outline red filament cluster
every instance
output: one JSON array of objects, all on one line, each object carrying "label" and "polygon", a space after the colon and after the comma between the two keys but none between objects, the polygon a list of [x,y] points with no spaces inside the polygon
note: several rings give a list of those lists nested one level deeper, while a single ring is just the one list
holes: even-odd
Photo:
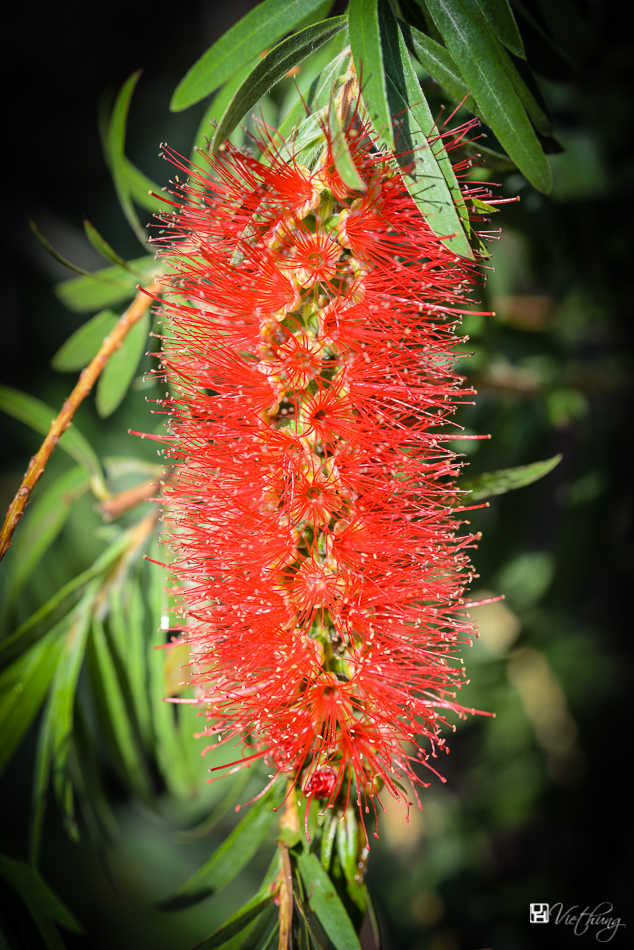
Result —
[{"label": "red filament cluster", "polygon": [[238,765],[260,757],[328,805],[352,792],[361,806],[384,785],[400,799],[399,778],[421,784],[420,771],[446,742],[439,733],[449,711],[465,716],[455,696],[466,677],[457,654],[473,632],[464,611],[463,593],[471,577],[467,552],[475,537],[458,533],[460,494],[454,481],[461,465],[447,443],[460,432],[448,426],[457,404],[470,394],[452,368],[460,315],[478,275],[476,265],[452,253],[426,222],[409,195],[393,158],[358,123],[347,144],[365,189],[354,191],[339,178],[326,133],[323,156],[312,171],[270,146],[266,163],[230,147],[175,190],[180,200],[161,242],[171,267],[165,363],[173,387],[171,459],[178,475],[167,497],[173,529],[174,570],[189,619],[186,634],[193,648],[198,698],[208,713],[205,734],[244,747]]}]

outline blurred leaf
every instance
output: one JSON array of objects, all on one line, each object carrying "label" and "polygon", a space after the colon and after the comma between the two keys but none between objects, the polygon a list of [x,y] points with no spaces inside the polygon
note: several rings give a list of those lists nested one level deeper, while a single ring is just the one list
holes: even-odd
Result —
[{"label": "blurred leaf", "polygon": [[100,556],[90,568],[75,577],[65,585],[41,607],[36,611],[12,634],[0,642],[0,669],[4,669],[41,637],[62,617],[64,617],[81,596],[85,588],[94,578],[98,578],[110,568],[113,563],[129,545],[131,537],[137,526],[121,534]]},{"label": "blurred leaf", "polygon": [[132,270],[129,264],[115,252],[105,239],[100,235],[96,228],[92,225],[88,219],[84,219],[84,229],[87,237],[92,245],[104,258],[121,267],[127,270]]},{"label": "blurred leaf", "polygon": [[[145,281],[134,274],[118,266],[113,266],[98,271],[88,277],[74,278],[60,282],[54,288],[56,296],[68,309],[78,312],[86,312],[98,310],[104,307],[122,302],[135,296],[137,286]],[[151,256],[146,256],[128,262],[134,271],[139,271],[149,284],[163,266]]]},{"label": "blurred leaf", "polygon": [[202,99],[223,84],[256,55],[264,51],[323,4],[323,0],[266,0],[253,9],[213,44],[191,68],[175,90],[170,106],[173,111],[182,111]]},{"label": "blurred leaf", "polygon": [[475,114],[479,115],[475,102],[460,72],[448,50],[425,34],[408,24],[399,23],[408,48],[436,81],[458,102],[464,101],[465,107]]},{"label": "blurred leaf", "polygon": [[419,30],[426,31],[426,23],[422,8],[415,0],[400,0],[398,5],[402,15],[407,23],[414,26]]},{"label": "blurred leaf", "polygon": [[468,85],[485,120],[490,126],[505,150],[532,184],[540,191],[548,193],[552,183],[550,168],[534,131],[519,99],[480,26],[470,16],[461,0],[454,0],[450,7],[438,0],[427,0],[427,4],[448,48]]},{"label": "blurred leaf", "polygon": [[124,156],[124,173],[131,197],[137,204],[146,210],[154,213],[165,211],[166,205],[159,197],[155,197],[148,192],[160,193],[161,188],[130,162],[128,158]]},{"label": "blurred leaf", "polygon": [[55,540],[64,526],[73,504],[89,487],[89,477],[83,468],[73,467],[57,479],[30,507],[13,544],[13,552],[9,577],[7,583],[3,613],[14,601],[46,551]]},{"label": "blurred leaf", "polygon": [[52,630],[36,645],[0,674],[0,731],[4,740],[0,746],[0,771],[1,773],[41,707],[50,684],[63,641],[60,634],[67,620]]},{"label": "blurred leaf", "polygon": [[114,479],[130,474],[144,474],[150,476],[162,477],[164,474],[164,470],[163,466],[145,460],[132,457],[120,456],[108,456],[103,459],[104,466],[109,478]]},{"label": "blurred leaf", "polygon": [[251,805],[247,814],[233,830],[223,843],[204,865],[172,896],[162,901],[157,905],[160,909],[170,911],[180,910],[197,903],[227,886],[249,862],[264,841],[274,816],[271,806],[281,800],[281,791],[279,787],[274,787]]},{"label": "blurred leaf", "polygon": [[[59,415],[55,410],[36,398],[6,386],[0,386],[0,409],[44,435],[48,434],[52,421]],[[107,489],[99,460],[92,447],[76,427],[73,425],[64,432],[59,441],[59,446],[71,456],[89,475],[93,493],[102,501],[111,496]]]},{"label": "blurred leaf", "polygon": [[528,485],[542,478],[556,467],[562,459],[563,455],[559,454],[552,458],[522,466],[485,473],[476,477],[458,480],[458,487],[462,490],[471,492],[467,502],[479,501],[485,498],[505,493]]},{"label": "blurred leaf", "polygon": [[379,16],[377,0],[350,0],[348,15],[351,48],[362,96],[377,134],[386,141],[390,148],[394,149],[394,134],[384,68]]},{"label": "blurred leaf", "polygon": [[244,768],[235,780],[229,790],[214,809],[198,824],[191,828],[181,832],[179,836],[181,840],[190,841],[199,839],[209,834],[229,811],[246,787],[250,778],[248,771]]},{"label": "blurred leaf", "polygon": [[244,905],[234,914],[217,930],[207,938],[196,945],[196,950],[216,950],[237,934],[244,930],[248,924],[259,916],[271,906],[273,895],[270,884],[266,884]]},{"label": "blurred leaf", "polygon": [[147,688],[147,673],[150,645],[144,634],[144,607],[138,579],[123,571],[111,588],[108,600],[111,636],[121,663],[121,679],[126,678],[129,684],[130,708],[134,711],[143,740],[149,745],[152,740],[149,703]]},{"label": "blurred leaf", "polygon": [[330,141],[333,159],[338,173],[341,179],[350,189],[362,192],[366,190],[366,186],[357,169],[348,145],[345,133],[338,115],[334,95],[330,97],[329,117]]},{"label": "blurred leaf", "polygon": [[108,643],[101,618],[96,616],[93,620],[88,653],[88,664],[91,672],[94,690],[106,731],[110,733],[118,763],[130,786],[141,799],[150,800],[149,783],[139,746],[135,738],[135,730],[130,718],[128,705],[122,691],[121,684]]},{"label": "blurred leaf", "polygon": [[107,279],[98,276],[88,271],[73,264],[56,250],[44,236],[33,219],[29,218],[29,225],[39,242],[54,259],[67,268],[79,274],[92,280],[99,280],[104,281]]},{"label": "blurred leaf", "polygon": [[293,67],[326,43],[342,29],[345,24],[345,17],[336,17],[307,28],[293,35],[276,46],[257,64],[235,93],[219,122],[212,143],[212,151],[216,152],[236,126],[265,93]]},{"label": "blurred leaf", "polygon": [[142,245],[147,243],[146,231],[141,225],[131,200],[130,184],[126,174],[125,145],[126,122],[132,94],[142,71],[138,70],[130,76],[121,89],[114,104],[108,132],[108,148],[110,169],[118,199],[126,218]]},{"label": "blurred leaf", "polygon": [[0,874],[17,892],[28,908],[48,950],[64,950],[64,945],[57,930],[56,923],[74,932],[84,934],[83,928],[73,915],[43,880],[36,869],[25,862],[15,860],[0,853]]},{"label": "blurred leaf", "polygon": [[54,369],[61,372],[70,372],[82,369],[92,360],[99,350],[103,341],[110,333],[118,323],[119,318],[112,310],[103,310],[81,326],[69,337],[52,358],[51,364]]},{"label": "blurred leaf", "polygon": [[527,609],[538,603],[551,585],[556,569],[556,562],[552,553],[545,551],[533,551],[522,554],[506,563],[496,578],[496,588],[502,591],[515,609]]},{"label": "blurred leaf", "polygon": [[120,348],[113,353],[103,370],[98,381],[96,396],[96,409],[101,418],[105,418],[114,412],[124,398],[135,375],[138,366],[145,352],[150,328],[150,315],[147,311],[131,328],[126,335]]},{"label": "blurred leaf", "polygon": [[40,730],[36,760],[33,800],[33,816],[31,832],[31,863],[36,864],[39,851],[49,774],[52,768],[55,789],[58,801],[62,802],[67,769],[67,763],[73,724],[73,711],[77,682],[83,661],[93,607],[100,585],[99,579],[95,579],[88,586],[80,602],[71,614],[69,629],[65,636],[61,653],[56,666]]},{"label": "blurred leaf", "polygon": [[[403,166],[406,185],[418,207],[435,234],[445,239],[446,245],[455,253],[474,259],[468,237],[470,233],[469,219],[460,188],[442,141],[437,139],[436,125],[411,63],[404,38],[386,0],[380,0],[382,38],[389,103],[398,124],[397,160]],[[429,138],[436,138],[431,145]]]},{"label": "blurred leaf", "polygon": [[594,44],[589,20],[582,19],[572,0],[559,0],[555,3],[544,0],[536,0],[538,9],[550,35],[558,45],[570,55],[574,62],[581,64],[585,63],[591,52]]},{"label": "blurred leaf", "polygon": [[514,162],[506,155],[483,146],[480,141],[468,142],[462,140],[458,146],[452,151],[452,155],[456,156],[455,160],[459,160],[465,157],[480,159],[480,164],[489,170],[496,171],[509,171],[517,168]]},{"label": "blurred leaf", "polygon": [[305,885],[309,905],[319,920],[325,932],[337,950],[361,950],[361,946],[353,925],[336,891],[335,886],[315,855],[311,853],[301,852],[297,858],[298,867]]},{"label": "blurred leaf", "polygon": [[339,816],[335,813],[331,814],[330,821],[325,821],[322,832],[321,855],[321,862],[326,872],[329,872],[332,858],[332,854],[339,822]]},{"label": "blurred leaf", "polygon": [[513,53],[520,58],[526,59],[523,43],[511,8],[508,0],[477,0],[491,28],[495,33],[500,41]]}]

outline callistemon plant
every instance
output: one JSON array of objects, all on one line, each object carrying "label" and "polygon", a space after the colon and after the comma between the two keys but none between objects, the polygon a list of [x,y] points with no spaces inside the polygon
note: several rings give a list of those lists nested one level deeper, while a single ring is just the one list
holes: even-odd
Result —
[{"label": "callistemon plant", "polygon": [[[384,786],[398,801],[408,800],[402,781],[415,788],[446,743],[441,731],[450,712],[465,716],[456,694],[466,680],[459,654],[473,632],[463,606],[474,536],[460,530],[463,494],[454,482],[462,464],[447,443],[461,432],[451,420],[457,405],[473,397],[453,368],[466,299],[479,278],[476,265],[451,251],[425,220],[409,193],[394,155],[377,140],[361,113],[354,77],[343,78],[335,106],[341,121],[337,133],[325,122],[310,166],[297,159],[291,139],[284,148],[269,140],[260,161],[228,144],[207,170],[183,167],[191,178],[174,189],[182,204],[164,220],[168,234],[158,238],[170,265],[164,362],[174,388],[170,460],[177,465],[175,483],[167,492],[175,573],[189,620],[185,635],[192,648],[197,702],[206,705],[206,736],[244,748],[232,766],[265,759],[274,782],[282,773],[323,809],[355,803],[362,815],[374,808]],[[343,147],[350,162],[343,176],[332,152]]]}]

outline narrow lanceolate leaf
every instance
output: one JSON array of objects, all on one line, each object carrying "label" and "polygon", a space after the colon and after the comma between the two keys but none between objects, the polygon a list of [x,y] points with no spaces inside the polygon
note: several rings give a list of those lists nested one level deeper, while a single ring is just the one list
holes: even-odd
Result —
[{"label": "narrow lanceolate leaf", "polygon": [[34,808],[31,843],[32,863],[37,863],[49,774],[52,767],[55,790],[59,801],[63,798],[69,750],[73,725],[73,710],[77,683],[83,660],[93,606],[99,587],[99,582],[95,579],[88,586],[81,601],[74,610],[52,681],[49,697],[41,726],[36,760],[33,803]]},{"label": "narrow lanceolate leaf", "polygon": [[456,253],[468,258],[473,258],[468,236],[470,232],[469,219],[461,191],[442,141],[437,140],[432,144],[428,141],[434,134],[435,123],[412,66],[406,44],[394,16],[385,0],[380,0],[382,42],[389,100],[397,131],[397,158],[404,167],[406,184],[416,203],[435,234],[446,239],[445,243]]},{"label": "narrow lanceolate leaf", "polygon": [[146,312],[132,327],[126,336],[120,348],[111,357],[105,367],[98,381],[96,397],[96,405],[98,413],[102,418],[109,416],[119,405],[125,396],[134,377],[140,361],[145,352],[150,326],[150,315]]},{"label": "narrow lanceolate leaf", "polygon": [[359,191],[366,191],[365,184],[355,165],[337,111],[334,94],[330,99],[329,116],[330,138],[332,153],[335,165],[342,180],[349,188]]},{"label": "narrow lanceolate leaf", "polygon": [[66,584],[41,607],[36,611],[11,635],[0,641],[0,669],[4,669],[38,640],[56,623],[69,612],[93,579],[101,577],[120,556],[130,544],[130,537],[135,528],[119,536],[94,563],[90,568],[78,575]]},{"label": "narrow lanceolate leaf", "polygon": [[503,147],[531,183],[540,191],[548,193],[552,185],[552,176],[548,162],[524,109],[487,38],[460,0],[454,0],[450,5],[438,0],[427,0],[427,5],[485,120],[491,127]]},{"label": "narrow lanceolate leaf", "polygon": [[135,203],[146,210],[154,213],[165,210],[165,205],[159,198],[154,196],[160,194],[160,187],[150,179],[142,172],[126,157],[124,160],[124,172],[130,194]]},{"label": "narrow lanceolate leaf", "polygon": [[450,96],[458,102],[464,102],[465,107],[478,116],[477,107],[460,72],[448,50],[434,40],[411,25],[398,22],[409,50]]},{"label": "narrow lanceolate leaf", "polygon": [[158,906],[164,910],[179,910],[199,902],[228,885],[249,862],[263,842],[273,819],[272,805],[281,799],[280,789],[273,789],[252,805],[247,814],[209,860],[172,896],[160,902]]},{"label": "narrow lanceolate leaf", "polygon": [[349,57],[348,51],[344,51],[335,56],[318,74],[313,80],[301,99],[296,103],[280,125],[278,130],[281,137],[286,138],[290,132],[306,119],[306,109],[310,114],[314,114],[329,104],[333,84],[335,80],[344,70],[346,61]]},{"label": "narrow lanceolate leaf", "polygon": [[315,913],[325,932],[337,950],[361,950],[361,946],[351,921],[337,893],[333,883],[314,854],[302,852],[297,860],[310,908]]},{"label": "narrow lanceolate leaf", "polygon": [[563,458],[560,453],[552,458],[522,466],[490,472],[471,478],[458,480],[458,486],[461,490],[471,492],[468,498],[469,502],[478,501],[495,495],[499,495],[528,485],[542,478],[555,468]]},{"label": "narrow lanceolate leaf", "polygon": [[64,944],[60,937],[55,924],[59,924],[68,929],[77,933],[84,933],[82,926],[44,881],[36,869],[25,862],[16,860],[4,854],[0,854],[0,874],[19,895],[26,905],[41,935],[48,950],[64,950]]},{"label": "narrow lanceolate leaf", "polygon": [[261,97],[292,68],[326,43],[345,26],[345,17],[335,17],[304,29],[285,40],[269,52],[255,67],[237,90],[220,120],[212,142],[212,151],[217,151],[228,136],[243,118],[256,104]]},{"label": "narrow lanceolate leaf", "polygon": [[132,229],[142,244],[146,245],[147,237],[145,230],[141,225],[131,200],[130,185],[126,174],[125,149],[125,134],[127,117],[133,92],[141,72],[137,71],[128,78],[117,97],[113,110],[108,133],[108,146],[110,168],[116,192],[123,211]]},{"label": "narrow lanceolate leaf", "polygon": [[513,53],[520,58],[526,59],[523,43],[517,24],[508,0],[477,0],[490,26],[504,45]]},{"label": "narrow lanceolate leaf", "polygon": [[394,135],[383,58],[378,6],[377,0],[350,0],[348,16],[351,49],[363,99],[372,122],[378,134],[394,149]]},{"label": "narrow lanceolate leaf", "polygon": [[175,91],[170,106],[173,111],[181,111],[199,101],[223,84],[256,55],[264,51],[322,5],[323,0],[265,0],[238,22],[204,53],[202,57],[192,66]]},{"label": "narrow lanceolate leaf", "polygon": [[256,60],[250,59],[246,65],[236,72],[232,78],[213,96],[202,118],[195,137],[191,157],[191,162],[196,163],[199,149],[206,151],[214,133],[213,122],[223,115],[235,93],[255,66]]},{"label": "narrow lanceolate leaf", "polygon": [[94,616],[88,654],[88,664],[104,730],[110,738],[114,748],[115,758],[129,785],[141,799],[149,800],[149,784],[140,749],[136,740],[134,727],[107,639],[102,620]]},{"label": "narrow lanceolate leaf", "polygon": [[[0,409],[44,435],[48,434],[51,423],[57,416],[57,412],[40,400],[9,387],[0,386]],[[90,476],[92,490],[98,498],[102,500],[109,497],[99,459],[92,447],[73,424],[62,436],[58,445],[71,456]]]},{"label": "narrow lanceolate leaf", "polygon": [[84,228],[87,238],[96,250],[106,259],[117,265],[122,267],[127,270],[131,270],[130,266],[124,259],[120,257],[90,222],[88,219],[84,219]]},{"label": "narrow lanceolate leaf", "polygon": [[119,303],[134,297],[138,283],[150,283],[161,267],[151,255],[129,261],[131,272],[119,266],[114,266],[98,270],[95,274],[63,281],[57,284],[54,289],[57,297],[68,309],[79,312],[97,311],[104,307]]},{"label": "narrow lanceolate leaf", "polygon": [[2,772],[39,710],[47,693],[63,643],[61,636],[62,625],[57,629],[51,630],[47,636],[11,666],[0,674],[0,734],[4,737],[0,746],[0,773]]},{"label": "narrow lanceolate leaf", "polygon": [[32,231],[40,243],[50,255],[59,263],[71,270],[85,277],[96,280],[102,279],[71,262],[56,250],[45,237],[33,219],[29,219],[29,224]]},{"label": "narrow lanceolate leaf", "polygon": [[29,507],[25,521],[17,538],[13,545],[13,553],[3,608],[6,609],[13,604],[24,585],[45,553],[60,533],[67,519],[73,504],[89,487],[89,476],[83,468],[73,467],[61,476]]},{"label": "narrow lanceolate leaf", "polygon": [[242,931],[254,920],[270,908],[273,896],[271,885],[264,887],[249,901],[227,920],[225,924],[204,940],[197,944],[195,950],[214,950],[223,946],[233,937]]},{"label": "narrow lanceolate leaf", "polygon": [[85,323],[75,331],[55,354],[51,361],[51,366],[56,370],[62,372],[73,372],[81,369],[88,365],[100,348],[103,341],[115,327],[119,318],[112,310],[103,310]]}]

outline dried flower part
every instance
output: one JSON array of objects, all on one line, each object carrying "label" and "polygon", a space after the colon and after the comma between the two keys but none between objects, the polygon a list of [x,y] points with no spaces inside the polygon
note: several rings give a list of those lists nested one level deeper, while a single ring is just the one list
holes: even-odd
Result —
[{"label": "dried flower part", "polygon": [[400,799],[399,777],[420,783],[416,763],[427,764],[446,743],[439,733],[449,711],[464,715],[455,693],[466,680],[456,653],[472,633],[461,600],[471,574],[467,554],[474,536],[458,533],[456,476],[460,463],[447,447],[447,421],[468,392],[452,369],[458,317],[477,275],[475,266],[451,253],[425,221],[411,199],[392,155],[379,146],[355,114],[346,122],[346,142],[365,190],[352,191],[338,175],[327,131],[322,154],[311,170],[270,147],[261,162],[230,147],[175,191],[184,201],[170,219],[166,251],[174,270],[165,360],[174,386],[172,460],[180,466],[177,481],[168,491],[174,526],[171,539],[197,665],[196,680],[209,717],[205,735],[247,743],[243,762],[263,756],[276,772],[300,778],[307,794],[331,803],[354,787],[359,804],[385,784]]}]

